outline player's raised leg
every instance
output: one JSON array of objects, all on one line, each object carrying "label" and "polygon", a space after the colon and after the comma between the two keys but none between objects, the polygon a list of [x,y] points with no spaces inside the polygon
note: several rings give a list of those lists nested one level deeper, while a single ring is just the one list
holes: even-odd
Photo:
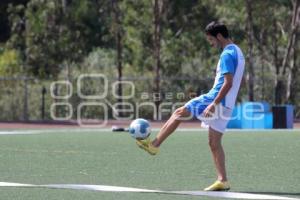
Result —
[{"label": "player's raised leg", "polygon": [[213,159],[215,167],[216,167],[217,175],[217,181],[210,186],[206,188],[205,187],[205,191],[218,191],[229,190],[230,186],[227,179],[225,163],[225,156],[224,151],[222,145],[222,138],[223,134],[211,128],[209,128],[209,144]]},{"label": "player's raised leg", "polygon": [[154,155],[158,153],[159,149],[159,147],[166,138],[173,133],[184,118],[190,116],[190,112],[184,107],[181,107],[177,109],[176,110],[169,119],[163,126],[160,130],[155,139],[152,141],[148,138],[144,140],[137,140],[137,145],[152,155]]},{"label": "player's raised leg", "polygon": [[160,130],[153,142],[152,141],[153,146],[158,147],[159,147],[164,140],[176,130],[178,126],[182,121],[183,120],[190,116],[190,112],[184,107],[181,107],[177,109],[176,110],[169,119]]}]

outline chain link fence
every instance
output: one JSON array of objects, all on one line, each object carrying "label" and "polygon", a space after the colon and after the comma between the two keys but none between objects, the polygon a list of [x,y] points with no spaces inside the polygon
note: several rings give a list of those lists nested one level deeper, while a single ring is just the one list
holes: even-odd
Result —
[{"label": "chain link fence", "polygon": [[[160,79],[160,92],[156,92],[155,83],[155,79],[150,77],[125,77],[120,81],[112,77],[107,77],[102,74],[83,74],[71,80],[40,80],[28,77],[0,77],[0,121],[50,121],[54,120],[61,121],[101,120],[114,119],[125,119],[129,120],[140,117],[157,120],[162,120],[167,119],[176,108],[181,106],[189,100],[194,97],[207,92],[213,84],[213,79],[202,79],[190,77],[164,77]],[[262,90],[261,94],[270,98],[265,100],[272,104],[272,87]],[[243,85],[239,95],[238,101],[247,101],[246,89]],[[118,86],[122,86],[122,96],[118,96]]]}]

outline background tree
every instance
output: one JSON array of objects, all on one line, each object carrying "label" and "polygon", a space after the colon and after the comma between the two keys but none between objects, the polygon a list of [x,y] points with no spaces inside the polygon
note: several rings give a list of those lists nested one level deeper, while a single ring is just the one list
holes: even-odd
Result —
[{"label": "background tree", "polygon": [[[248,79],[246,87],[242,87],[239,97],[239,101],[248,100],[267,101],[273,104],[294,103],[299,116],[300,114],[298,98],[300,91],[298,75],[300,75],[299,64],[299,1],[295,0],[228,0],[224,1],[214,0],[167,1],[161,0],[112,0],[15,0],[0,2],[0,76],[30,76],[42,81],[65,79],[75,82],[78,75],[84,73],[104,73],[112,80],[120,80],[129,79],[135,82],[136,95],[132,101],[138,103],[141,92],[159,92],[163,101],[169,101],[166,97],[168,92],[182,92],[186,94],[195,93],[200,94],[208,91],[212,84],[218,57],[220,52],[210,47],[206,40],[203,30],[207,24],[213,20],[221,21],[228,25],[233,40],[241,47],[247,58],[246,63],[246,72]],[[85,87],[89,95],[102,88],[93,84],[93,87]],[[127,91],[120,83],[117,91],[120,97]],[[73,98],[70,103],[77,104],[81,100]],[[109,97],[112,102],[122,100]],[[187,96],[182,101],[188,100]]]},{"label": "background tree", "polygon": [[248,61],[248,72],[247,76],[248,86],[248,91],[249,101],[254,101],[254,81],[255,77],[254,68],[254,57],[253,53],[254,43],[254,32],[253,23],[252,8],[252,4],[251,0],[245,0],[247,17],[246,18],[246,29],[247,33],[248,51],[246,57]]},{"label": "background tree", "polygon": [[[112,8],[113,22],[112,31],[114,35],[115,41],[116,54],[117,72],[118,81],[122,81],[123,73],[122,74],[123,68],[123,43],[122,38],[123,32],[122,28],[121,15],[122,15],[121,11],[119,7],[119,1],[117,0],[112,0]],[[122,88],[122,84],[118,84],[117,92],[117,96],[122,97],[123,92]],[[123,109],[122,102],[122,98],[118,98],[118,100],[117,100],[119,104],[118,109],[121,110]],[[121,112],[119,112],[119,115],[121,116],[124,114]]]}]

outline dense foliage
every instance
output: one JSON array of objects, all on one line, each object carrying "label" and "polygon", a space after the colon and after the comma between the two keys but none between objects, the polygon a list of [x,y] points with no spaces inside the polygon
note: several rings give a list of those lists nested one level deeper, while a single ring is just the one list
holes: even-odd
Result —
[{"label": "dense foliage", "polygon": [[[299,66],[300,62],[299,53],[299,2],[295,0],[192,0],[185,1],[178,0],[13,0],[0,2],[0,77],[18,77],[22,76],[31,77],[41,84],[44,80],[45,85],[49,85],[48,81],[67,79],[75,84],[79,75],[86,73],[102,73],[107,75],[113,80],[130,78],[139,83],[135,85],[138,92],[160,92],[164,98],[169,91],[175,91],[187,93],[194,92],[204,92],[211,86],[215,68],[218,59],[219,51],[211,48],[206,41],[203,30],[207,24],[213,20],[218,20],[227,24],[231,32],[231,36],[236,43],[241,46],[247,59],[245,78],[246,82],[241,90],[240,100],[268,101],[273,104],[281,104],[288,103],[295,104],[298,112],[300,92]],[[10,87],[14,88],[16,83],[12,84],[3,79],[0,83],[6,89],[0,88],[3,97]],[[142,77],[146,77],[147,82],[138,80]],[[72,101],[81,101],[73,97]],[[18,102],[23,98],[19,97]]]}]

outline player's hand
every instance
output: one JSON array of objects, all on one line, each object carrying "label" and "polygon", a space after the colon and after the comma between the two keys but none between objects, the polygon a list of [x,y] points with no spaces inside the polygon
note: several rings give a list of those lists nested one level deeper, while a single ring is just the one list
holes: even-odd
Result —
[{"label": "player's hand", "polygon": [[215,105],[216,107],[215,103],[211,103],[211,104],[207,106],[208,107],[204,110],[203,115],[204,113],[204,117],[212,117],[215,111]]}]

